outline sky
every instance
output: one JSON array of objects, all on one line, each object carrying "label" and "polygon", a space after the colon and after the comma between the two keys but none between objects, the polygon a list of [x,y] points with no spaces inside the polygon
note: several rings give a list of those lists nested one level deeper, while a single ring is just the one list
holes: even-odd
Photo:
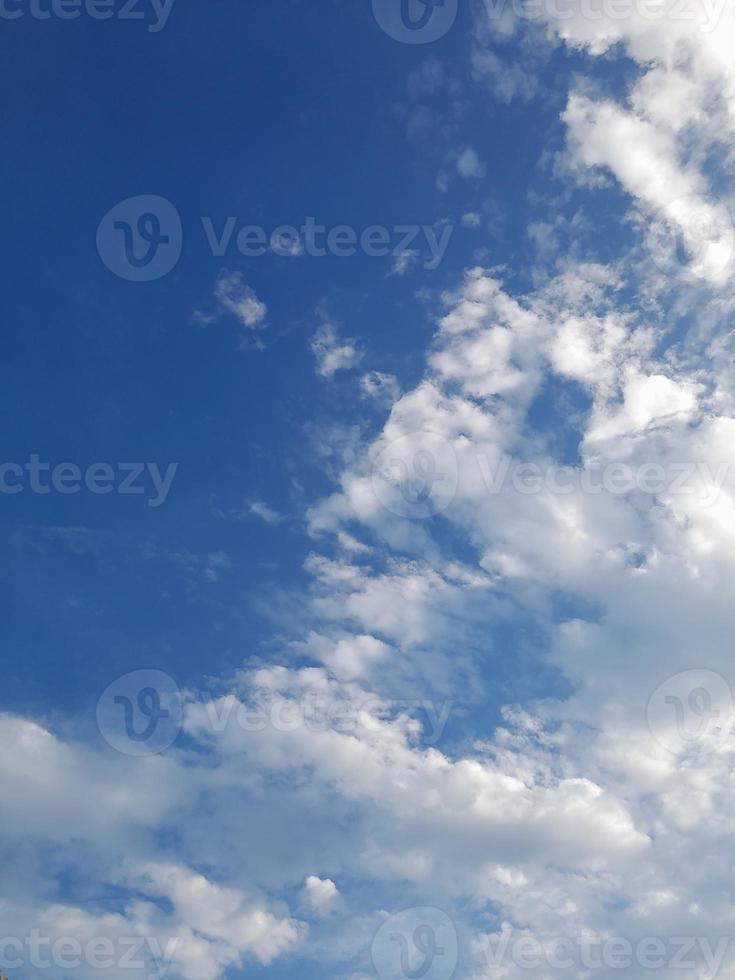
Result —
[{"label": "sky", "polygon": [[735,253],[735,11],[730,0],[320,0],[0,0],[3,266],[0,409],[6,421],[0,464],[3,647],[0,713],[0,974],[12,980],[419,980],[735,977],[733,654],[735,562],[735,373],[732,369]]}]

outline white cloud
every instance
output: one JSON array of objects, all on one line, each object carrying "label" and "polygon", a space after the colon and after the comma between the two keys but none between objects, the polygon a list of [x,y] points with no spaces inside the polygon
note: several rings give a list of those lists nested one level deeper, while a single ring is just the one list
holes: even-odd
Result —
[{"label": "white cloud", "polygon": [[219,276],[215,285],[215,299],[220,309],[230,313],[238,319],[242,325],[250,329],[260,329],[264,324],[267,314],[267,307],[257,296],[253,289],[245,283],[241,274],[224,270]]},{"label": "white cloud", "polygon": [[461,177],[468,179],[481,179],[485,174],[486,170],[486,166],[475,149],[471,147],[466,147],[459,155],[457,162],[457,171]]},{"label": "white cloud", "polygon": [[328,915],[334,908],[339,898],[339,892],[334,882],[330,879],[322,879],[311,874],[306,879],[302,893],[302,900],[306,908],[318,916]]},{"label": "white cloud", "polygon": [[376,371],[372,371],[362,376],[360,380],[360,388],[363,396],[374,400],[380,403],[389,405],[396,401],[400,394],[400,387],[395,375],[387,374]]},{"label": "white cloud", "polygon": [[475,212],[466,212],[461,219],[461,223],[464,227],[471,228],[476,228],[481,226],[481,218],[479,214]]},{"label": "white cloud", "polygon": [[326,321],[314,334],[311,341],[311,349],[317,364],[317,371],[320,376],[331,379],[337,372],[354,368],[360,361],[362,356],[358,349],[354,340],[348,338],[344,339],[340,338],[336,326]]},{"label": "white cloud", "polygon": [[258,518],[268,524],[279,524],[283,519],[282,515],[265,503],[264,501],[250,501],[247,509],[248,513]]},{"label": "white cloud", "polygon": [[182,964],[186,980],[208,980],[219,976],[222,966],[238,963],[242,954],[249,954],[262,964],[267,964],[298,943],[305,933],[304,925],[294,920],[277,918],[262,904],[249,898],[238,890],[219,886],[207,880],[204,876],[178,866],[155,863],[146,863],[133,868],[134,883],[145,893],[170,901],[177,919],[195,934],[205,937],[211,943],[221,944],[217,950],[219,962],[216,969],[207,970],[208,977],[202,975],[199,969],[190,970],[185,959]]}]

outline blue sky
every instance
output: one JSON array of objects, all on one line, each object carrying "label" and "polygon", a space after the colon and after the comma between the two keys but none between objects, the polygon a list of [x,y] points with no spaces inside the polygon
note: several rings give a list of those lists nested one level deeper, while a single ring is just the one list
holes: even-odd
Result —
[{"label": "blue sky", "polygon": [[[8,0],[0,8],[3,55],[2,415],[7,419],[0,466],[4,644],[0,722],[0,972],[15,980],[290,978],[479,980],[649,973],[640,944],[662,940],[661,980],[677,975],[675,937],[691,937],[691,976],[730,976],[733,888],[718,859],[732,847],[731,545],[735,532],[731,347],[735,125],[732,11],[724,0],[629,0],[526,4],[405,0],[409,16],[443,26],[429,43],[400,21],[401,0],[248,0],[129,8],[113,0],[102,21],[88,7]],[[57,950],[47,966],[29,951],[34,931]],[[268,245],[259,256],[237,247],[245,228]],[[604,945],[612,936],[631,946],[623,968]],[[95,968],[92,942],[112,943],[111,963]],[[362,235],[373,227],[387,254],[369,255]],[[310,221],[323,228],[317,255],[301,229]],[[532,941],[539,962],[524,965],[514,943]],[[82,952],[71,966],[58,953],[63,940]],[[136,944],[137,967],[124,964],[125,942]],[[566,967],[548,949],[574,951]],[[586,963],[589,936],[602,960]]]},{"label": "blue sky", "polygon": [[[50,711],[64,698],[82,708],[112,670],[138,663],[172,669],[183,682],[199,683],[203,662],[215,674],[232,667],[273,633],[252,608],[254,595],[302,583],[301,565],[312,544],[303,532],[303,510],[333,484],[309,445],[310,434],[336,425],[376,431],[386,413],[359,402],[352,379],[316,380],[309,342],[324,312],[360,342],[365,368],[393,374],[407,387],[418,378],[432,329],[426,304],[455,282],[479,248],[497,265],[525,252],[529,185],[545,183],[537,161],[547,141],[559,138],[558,103],[520,110],[497,104],[469,86],[461,62],[471,18],[465,9],[448,35],[428,47],[399,44],[381,32],[365,5],[252,4],[215,6],[207,13],[176,7],[163,31],[149,34],[139,22],[12,21],[5,65],[8,81],[22,93],[6,107],[7,225],[14,230],[5,243],[7,338],[5,412],[16,420],[7,437],[7,459],[27,461],[33,451],[49,462],[152,461],[179,466],[166,506],[151,510],[142,496],[7,496],[4,527],[13,556],[6,596],[13,657],[11,707]],[[301,225],[309,215],[324,226],[428,225],[485,207],[487,229],[454,227],[445,258],[436,270],[387,279],[390,257],[241,257],[233,245],[225,261],[210,254],[201,218],[210,218],[218,235],[231,215],[238,225]],[[101,217],[120,199],[154,192],[176,203],[184,229],[183,255],[175,270],[159,282],[130,285],[101,264],[94,239]],[[207,328],[192,321],[194,311],[207,305],[222,268],[240,272],[269,308],[263,351],[239,350],[242,327],[233,316]],[[431,129],[411,139],[405,119],[421,105],[437,120],[453,117],[444,79],[432,82],[433,74],[457,77],[464,105],[450,142]],[[455,142],[474,146],[488,169],[483,181],[454,177],[447,192],[436,189],[437,172]],[[225,551],[234,566],[214,585],[192,581],[176,555],[202,556]],[[287,519],[275,526],[218,516],[243,509],[248,500],[264,500]],[[72,538],[52,528],[88,527]]]}]

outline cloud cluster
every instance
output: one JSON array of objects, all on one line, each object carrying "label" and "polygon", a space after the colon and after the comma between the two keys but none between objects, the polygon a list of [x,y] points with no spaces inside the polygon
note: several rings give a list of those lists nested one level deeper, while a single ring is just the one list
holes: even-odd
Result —
[{"label": "cloud cluster", "polygon": [[[171,971],[185,980],[215,980],[229,970],[293,955],[317,958],[326,973],[369,975],[369,940],[387,913],[408,905],[441,907],[462,924],[462,977],[495,977],[487,943],[512,934],[537,939],[699,937],[715,946],[733,927],[732,886],[723,864],[735,830],[731,717],[721,716],[719,736],[657,741],[646,719],[647,702],[669,676],[699,667],[731,680],[734,615],[724,598],[735,584],[735,429],[728,287],[735,259],[724,176],[735,145],[735,79],[731,22],[708,34],[672,18],[589,19],[581,13],[546,26],[562,43],[598,58],[620,44],[639,67],[625,99],[577,81],[564,110],[566,178],[602,192],[611,183],[627,196],[635,240],[613,263],[560,259],[552,275],[521,294],[494,272],[476,267],[445,297],[420,381],[403,394],[390,375],[365,375],[361,392],[390,408],[384,426],[344,462],[333,492],[308,513],[315,551],[307,563],[301,634],[284,640],[281,658],[226,679],[207,701],[187,696],[184,737],[165,758],[126,760],[27,719],[1,715],[3,811],[0,846],[16,899],[6,900],[3,917],[20,936],[39,923],[52,935],[145,935],[170,952]],[[569,493],[522,493],[510,483],[487,492],[499,464],[508,457],[517,464],[566,465],[585,475],[606,460],[641,467],[696,463],[701,493],[589,493],[580,480]],[[400,697],[425,695],[458,703],[459,722],[440,746],[428,743],[426,722],[401,706]],[[325,323],[311,341],[319,375],[328,378],[359,363],[360,350]],[[262,324],[266,310],[239,280],[219,283],[218,302],[250,328]],[[354,705],[353,713],[308,726],[297,710],[307,697]],[[248,730],[233,719],[264,703],[297,722]],[[58,881],[71,867],[85,882],[77,904],[58,902]],[[460,175],[480,180],[484,164],[466,148],[456,158]],[[726,475],[715,496],[706,494],[707,473],[723,467]],[[680,710],[706,713],[701,690]],[[112,913],[88,895],[116,894]],[[510,961],[501,976],[519,978],[529,971]],[[541,697],[533,681],[540,670],[548,680]],[[252,505],[252,513],[270,521],[268,505]],[[723,969],[735,970],[735,952],[726,951]],[[543,976],[570,975],[551,964]],[[659,975],[681,975],[667,962]]]}]

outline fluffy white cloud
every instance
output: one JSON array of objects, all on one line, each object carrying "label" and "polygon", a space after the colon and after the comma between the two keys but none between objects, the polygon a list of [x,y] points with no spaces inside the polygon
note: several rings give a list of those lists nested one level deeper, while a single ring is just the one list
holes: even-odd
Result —
[{"label": "fluffy white cloud", "polygon": [[306,880],[302,892],[302,898],[305,905],[314,914],[321,916],[327,915],[334,907],[339,898],[339,892],[334,882],[330,879],[322,879],[311,874]]}]

